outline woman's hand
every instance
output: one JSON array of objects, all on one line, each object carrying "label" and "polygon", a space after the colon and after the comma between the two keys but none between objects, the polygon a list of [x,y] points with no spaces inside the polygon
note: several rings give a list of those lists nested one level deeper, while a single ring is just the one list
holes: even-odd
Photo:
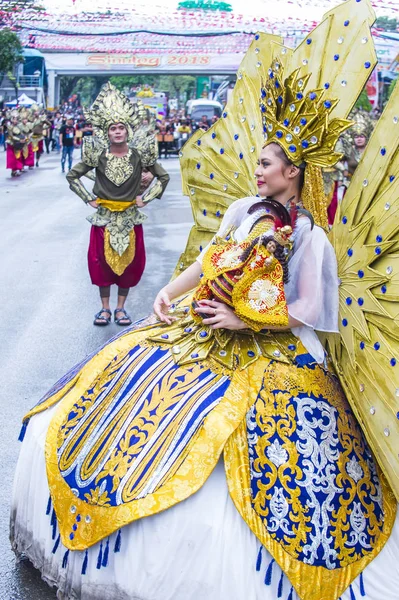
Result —
[{"label": "woman's hand", "polygon": [[198,302],[197,313],[205,314],[209,315],[209,318],[203,319],[203,324],[211,326],[212,329],[218,329],[220,328],[232,330],[238,330],[247,329],[248,327],[234,312],[230,307],[221,302],[213,300],[202,300]]},{"label": "woman's hand", "polygon": [[154,302],[153,308],[154,312],[160,321],[170,325],[175,319],[167,314],[169,309],[171,305],[171,301],[168,293],[167,293],[165,288],[162,288],[158,294]]},{"label": "woman's hand", "polygon": [[142,208],[146,205],[145,204],[143,201],[141,196],[137,196],[136,199],[136,206],[140,208]]},{"label": "woman's hand", "polygon": [[88,202],[88,203],[90,206],[96,209],[98,208],[98,204],[97,204],[96,200],[92,200],[94,201]]}]

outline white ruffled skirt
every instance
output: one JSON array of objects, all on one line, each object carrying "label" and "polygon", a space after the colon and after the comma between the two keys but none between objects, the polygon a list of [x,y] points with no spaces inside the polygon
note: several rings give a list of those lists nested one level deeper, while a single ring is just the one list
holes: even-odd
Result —
[{"label": "white ruffled skirt", "polygon": [[[45,464],[44,448],[47,429],[56,406],[31,418],[22,446],[15,476],[11,513],[11,539],[15,552],[27,556],[40,571],[44,580],[58,589],[57,597],[61,600],[275,600],[300,600],[287,579],[265,549],[259,554],[260,543],[237,512],[229,495],[222,461],[220,461],[202,489],[185,501],[159,514],[139,520],[123,528],[120,537],[120,552],[114,551],[117,540],[117,532],[102,547],[98,543],[86,552],[68,552],[60,543],[53,554],[55,545],[49,516],[46,512],[49,495]],[[362,586],[359,576],[342,596],[341,600],[399,600],[399,510],[392,535],[382,551],[363,573]]]}]

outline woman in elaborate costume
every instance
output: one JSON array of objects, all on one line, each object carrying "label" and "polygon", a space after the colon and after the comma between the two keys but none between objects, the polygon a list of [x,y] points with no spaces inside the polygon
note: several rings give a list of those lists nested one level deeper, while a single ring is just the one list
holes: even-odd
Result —
[{"label": "woman in elaborate costume", "polygon": [[[222,118],[208,132],[198,131],[181,156],[186,189],[192,200],[196,223],[178,269],[198,251],[198,239],[211,241],[190,266],[159,293],[153,307],[160,321],[146,320],[123,332],[64,376],[23,420],[26,430],[16,474],[11,519],[11,540],[17,553],[26,554],[63,599],[250,600],[360,600],[395,600],[398,588],[399,523],[396,519],[397,459],[394,435],[398,429],[393,400],[399,379],[392,361],[390,289],[383,306],[376,291],[383,270],[396,282],[396,226],[379,221],[381,201],[396,209],[389,182],[380,180],[380,158],[365,167],[373,176],[345,196],[344,214],[333,230],[341,281],[339,291],[335,253],[322,228],[327,223],[321,168],[338,160],[332,149],[349,122],[345,120],[376,59],[369,30],[374,16],[367,2],[350,1],[333,10],[294,53],[273,36],[257,35],[240,69],[235,90]],[[391,177],[398,173],[397,140],[388,134],[387,146],[378,153]],[[343,65],[327,53],[346,27]],[[351,407],[316,332],[328,332],[331,354]],[[384,116],[368,148],[379,147]],[[394,96],[385,113],[394,120]],[[332,92],[345,88],[339,103]],[[350,407],[367,434],[368,445]],[[356,222],[366,209],[368,220]],[[260,199],[254,192],[254,170]]]}]

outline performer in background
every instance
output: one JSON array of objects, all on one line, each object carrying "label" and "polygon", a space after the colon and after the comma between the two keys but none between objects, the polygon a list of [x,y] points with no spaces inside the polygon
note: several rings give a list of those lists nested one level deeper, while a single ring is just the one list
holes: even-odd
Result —
[{"label": "performer in background", "polygon": [[[137,108],[132,105],[127,97],[110,84],[106,83],[86,117],[93,127],[95,135],[83,138],[82,161],[69,171],[67,178],[71,189],[95,209],[96,213],[88,218],[92,225],[88,255],[89,271],[92,283],[99,287],[102,308],[95,316],[94,325],[105,326],[111,322],[110,289],[113,284],[118,285],[118,298],[113,320],[119,325],[131,325],[132,321],[125,309],[125,303],[130,289],[139,283],[145,267],[145,251],[143,226],[146,216],[138,210],[155,198],[161,198],[170,177],[156,160],[157,156],[155,136],[147,126],[139,127],[147,115],[141,105]],[[140,192],[143,167],[157,178],[157,182],[141,197]],[[93,193],[89,192],[79,179],[94,168],[96,173]]]},{"label": "performer in background", "polygon": [[[196,223],[179,264],[180,275],[159,292],[153,307],[158,320],[148,319],[123,332],[64,376],[24,419],[26,430],[15,479],[10,536],[16,552],[26,554],[62,599],[219,600],[396,600],[399,583],[399,522],[393,490],[399,498],[397,393],[399,377],[396,359],[399,338],[395,284],[399,270],[397,219],[386,218],[398,211],[398,114],[399,88],[394,92],[344,199],[342,220],[332,228],[334,248],[324,232],[328,228],[321,170],[342,158],[333,150],[339,136],[351,124],[346,118],[377,60],[370,31],[374,14],[368,1],[351,0],[331,10],[294,52],[266,34],[257,34],[239,69],[236,86],[220,120],[207,132],[198,130],[182,151],[183,188],[191,198]],[[330,51],[342,37],[345,43],[339,55]],[[327,337],[331,360],[319,335]]]},{"label": "performer in background", "polygon": [[44,138],[46,138],[51,127],[51,123],[48,119],[46,113],[42,110],[36,105],[31,107],[32,136],[32,144],[33,152],[35,153],[36,161],[35,160],[36,167],[39,167],[40,156],[44,153]]},{"label": "performer in background", "polygon": [[24,166],[23,155],[23,151],[26,140],[26,136],[23,132],[20,123],[18,110],[14,110],[7,114],[8,124],[8,134],[6,144],[6,168],[11,170],[11,177],[18,177],[23,171]]},{"label": "performer in background", "polygon": [[24,167],[28,167],[29,170],[33,170],[35,165],[35,157],[33,147],[32,139],[33,129],[33,125],[32,114],[28,108],[23,107],[19,109],[19,126],[26,139],[22,154],[23,161]]},{"label": "performer in background", "polygon": [[335,150],[343,155],[342,159],[333,167],[324,169],[323,173],[324,177],[325,190],[328,202],[328,221],[331,227],[334,222],[336,213],[338,206],[342,199],[365,150],[376,122],[371,118],[370,113],[360,109],[356,109],[349,115],[349,119],[354,123],[350,129],[344,132],[337,144]]}]

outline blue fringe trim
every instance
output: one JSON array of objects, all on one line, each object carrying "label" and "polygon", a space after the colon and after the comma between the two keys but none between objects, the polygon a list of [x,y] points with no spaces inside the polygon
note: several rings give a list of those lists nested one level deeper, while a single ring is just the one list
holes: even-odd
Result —
[{"label": "blue fringe trim", "polygon": [[280,580],[279,579],[278,589],[277,598],[281,598],[282,597],[283,589],[283,581],[284,573],[282,570]]},{"label": "blue fringe trim", "polygon": [[85,575],[87,571],[88,561],[88,550],[85,551],[85,556],[83,561],[81,573],[83,575]]},{"label": "blue fringe trim", "polygon": [[24,439],[29,421],[30,420],[26,421],[25,421],[22,426],[20,432],[18,439],[18,441],[22,442]]},{"label": "blue fringe trim", "polygon": [[266,585],[271,585],[273,568],[273,564],[275,561],[276,560],[272,559],[267,569],[265,577],[265,581],[264,581]]},{"label": "blue fringe trim", "polygon": [[361,573],[360,576],[360,593],[363,598],[364,596],[365,598],[366,594],[364,586],[363,573]]},{"label": "blue fringe trim", "polygon": [[62,568],[66,568],[68,563],[69,551],[70,550],[67,550],[64,555],[62,563]]},{"label": "blue fringe trim", "polygon": [[103,548],[102,542],[101,540],[100,547],[97,561],[97,565],[96,567],[97,569],[101,569],[102,562]]},{"label": "blue fringe trim", "polygon": [[49,497],[46,510],[46,515],[49,515],[51,511],[52,502],[51,500],[51,496],[49,496]]},{"label": "blue fringe trim", "polygon": [[120,552],[121,548],[121,530],[119,530],[117,536],[115,543],[114,549],[114,553],[116,553]]},{"label": "blue fringe trim", "polygon": [[351,584],[349,588],[350,590],[350,596],[351,600],[356,600],[356,597],[352,587],[352,586]]},{"label": "blue fringe trim", "polygon": [[52,537],[53,541],[56,537],[57,527],[57,522],[55,510],[53,508],[51,519],[52,535]]},{"label": "blue fringe trim", "polygon": [[103,556],[102,565],[102,567],[106,567],[108,565],[109,549],[109,539],[108,537],[107,541]]},{"label": "blue fringe trim", "polygon": [[288,597],[287,600],[293,600],[293,588],[292,586]]},{"label": "blue fringe trim", "polygon": [[256,571],[259,572],[261,568],[262,560],[262,552],[263,546],[261,545],[259,549],[256,565]]},{"label": "blue fringe trim", "polygon": [[55,554],[59,546],[60,542],[60,536],[59,534],[52,550],[52,554]]}]

